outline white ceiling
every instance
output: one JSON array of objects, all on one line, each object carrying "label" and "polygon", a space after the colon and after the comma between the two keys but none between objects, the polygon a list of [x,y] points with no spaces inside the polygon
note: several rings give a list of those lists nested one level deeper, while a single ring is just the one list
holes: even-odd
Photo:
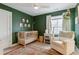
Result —
[{"label": "white ceiling", "polygon": [[39,3],[39,5],[49,6],[47,7],[49,8],[40,8],[36,10],[33,8],[33,4],[35,3],[3,3],[3,4],[18,10],[28,14],[34,16],[47,13],[53,12],[61,10],[69,9],[70,8],[74,8],[76,5],[76,3]]}]

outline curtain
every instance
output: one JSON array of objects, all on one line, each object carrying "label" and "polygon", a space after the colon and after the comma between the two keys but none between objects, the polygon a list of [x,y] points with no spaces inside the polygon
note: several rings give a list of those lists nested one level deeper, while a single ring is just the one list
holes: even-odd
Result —
[{"label": "curtain", "polygon": [[51,33],[51,15],[47,15],[46,18],[46,28],[45,33]]},{"label": "curtain", "polygon": [[66,20],[65,18],[63,21],[63,31],[71,31],[71,24],[70,19]]},{"label": "curtain", "polygon": [[62,28],[63,26],[63,31],[71,31],[71,24],[70,15],[68,13],[70,12],[66,12],[65,14],[64,12],[63,19],[63,23]]}]

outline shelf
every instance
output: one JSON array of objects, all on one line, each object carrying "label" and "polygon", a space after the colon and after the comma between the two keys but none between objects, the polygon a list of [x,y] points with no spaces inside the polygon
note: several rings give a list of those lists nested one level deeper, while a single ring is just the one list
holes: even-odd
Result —
[{"label": "shelf", "polygon": [[44,34],[44,39],[45,43],[50,44],[50,35],[48,34]]},{"label": "shelf", "polygon": [[46,39],[44,40],[49,40],[50,42],[50,39]]},{"label": "shelf", "polygon": [[45,43],[50,43],[50,41],[45,41]]}]

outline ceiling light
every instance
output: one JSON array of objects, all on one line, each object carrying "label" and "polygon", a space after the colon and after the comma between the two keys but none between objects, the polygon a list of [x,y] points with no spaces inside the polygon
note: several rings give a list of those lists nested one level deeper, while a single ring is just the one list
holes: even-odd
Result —
[{"label": "ceiling light", "polygon": [[39,9],[39,7],[35,6],[34,9]]}]

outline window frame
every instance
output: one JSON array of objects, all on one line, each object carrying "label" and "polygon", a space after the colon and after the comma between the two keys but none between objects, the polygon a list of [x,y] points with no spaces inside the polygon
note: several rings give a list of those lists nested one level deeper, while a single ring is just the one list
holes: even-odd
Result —
[{"label": "window frame", "polygon": [[[58,15],[60,16],[52,16],[51,19],[52,20],[50,21],[56,20],[57,22],[57,26],[53,28],[52,23],[51,21],[51,24],[51,28],[55,36],[58,36],[59,34],[60,33],[55,33],[54,28],[58,28],[59,29],[60,27],[63,31],[63,26],[59,27],[58,27],[58,20],[61,19],[62,19],[62,25],[63,23],[63,15]],[[57,31],[59,31],[58,29]]]}]

